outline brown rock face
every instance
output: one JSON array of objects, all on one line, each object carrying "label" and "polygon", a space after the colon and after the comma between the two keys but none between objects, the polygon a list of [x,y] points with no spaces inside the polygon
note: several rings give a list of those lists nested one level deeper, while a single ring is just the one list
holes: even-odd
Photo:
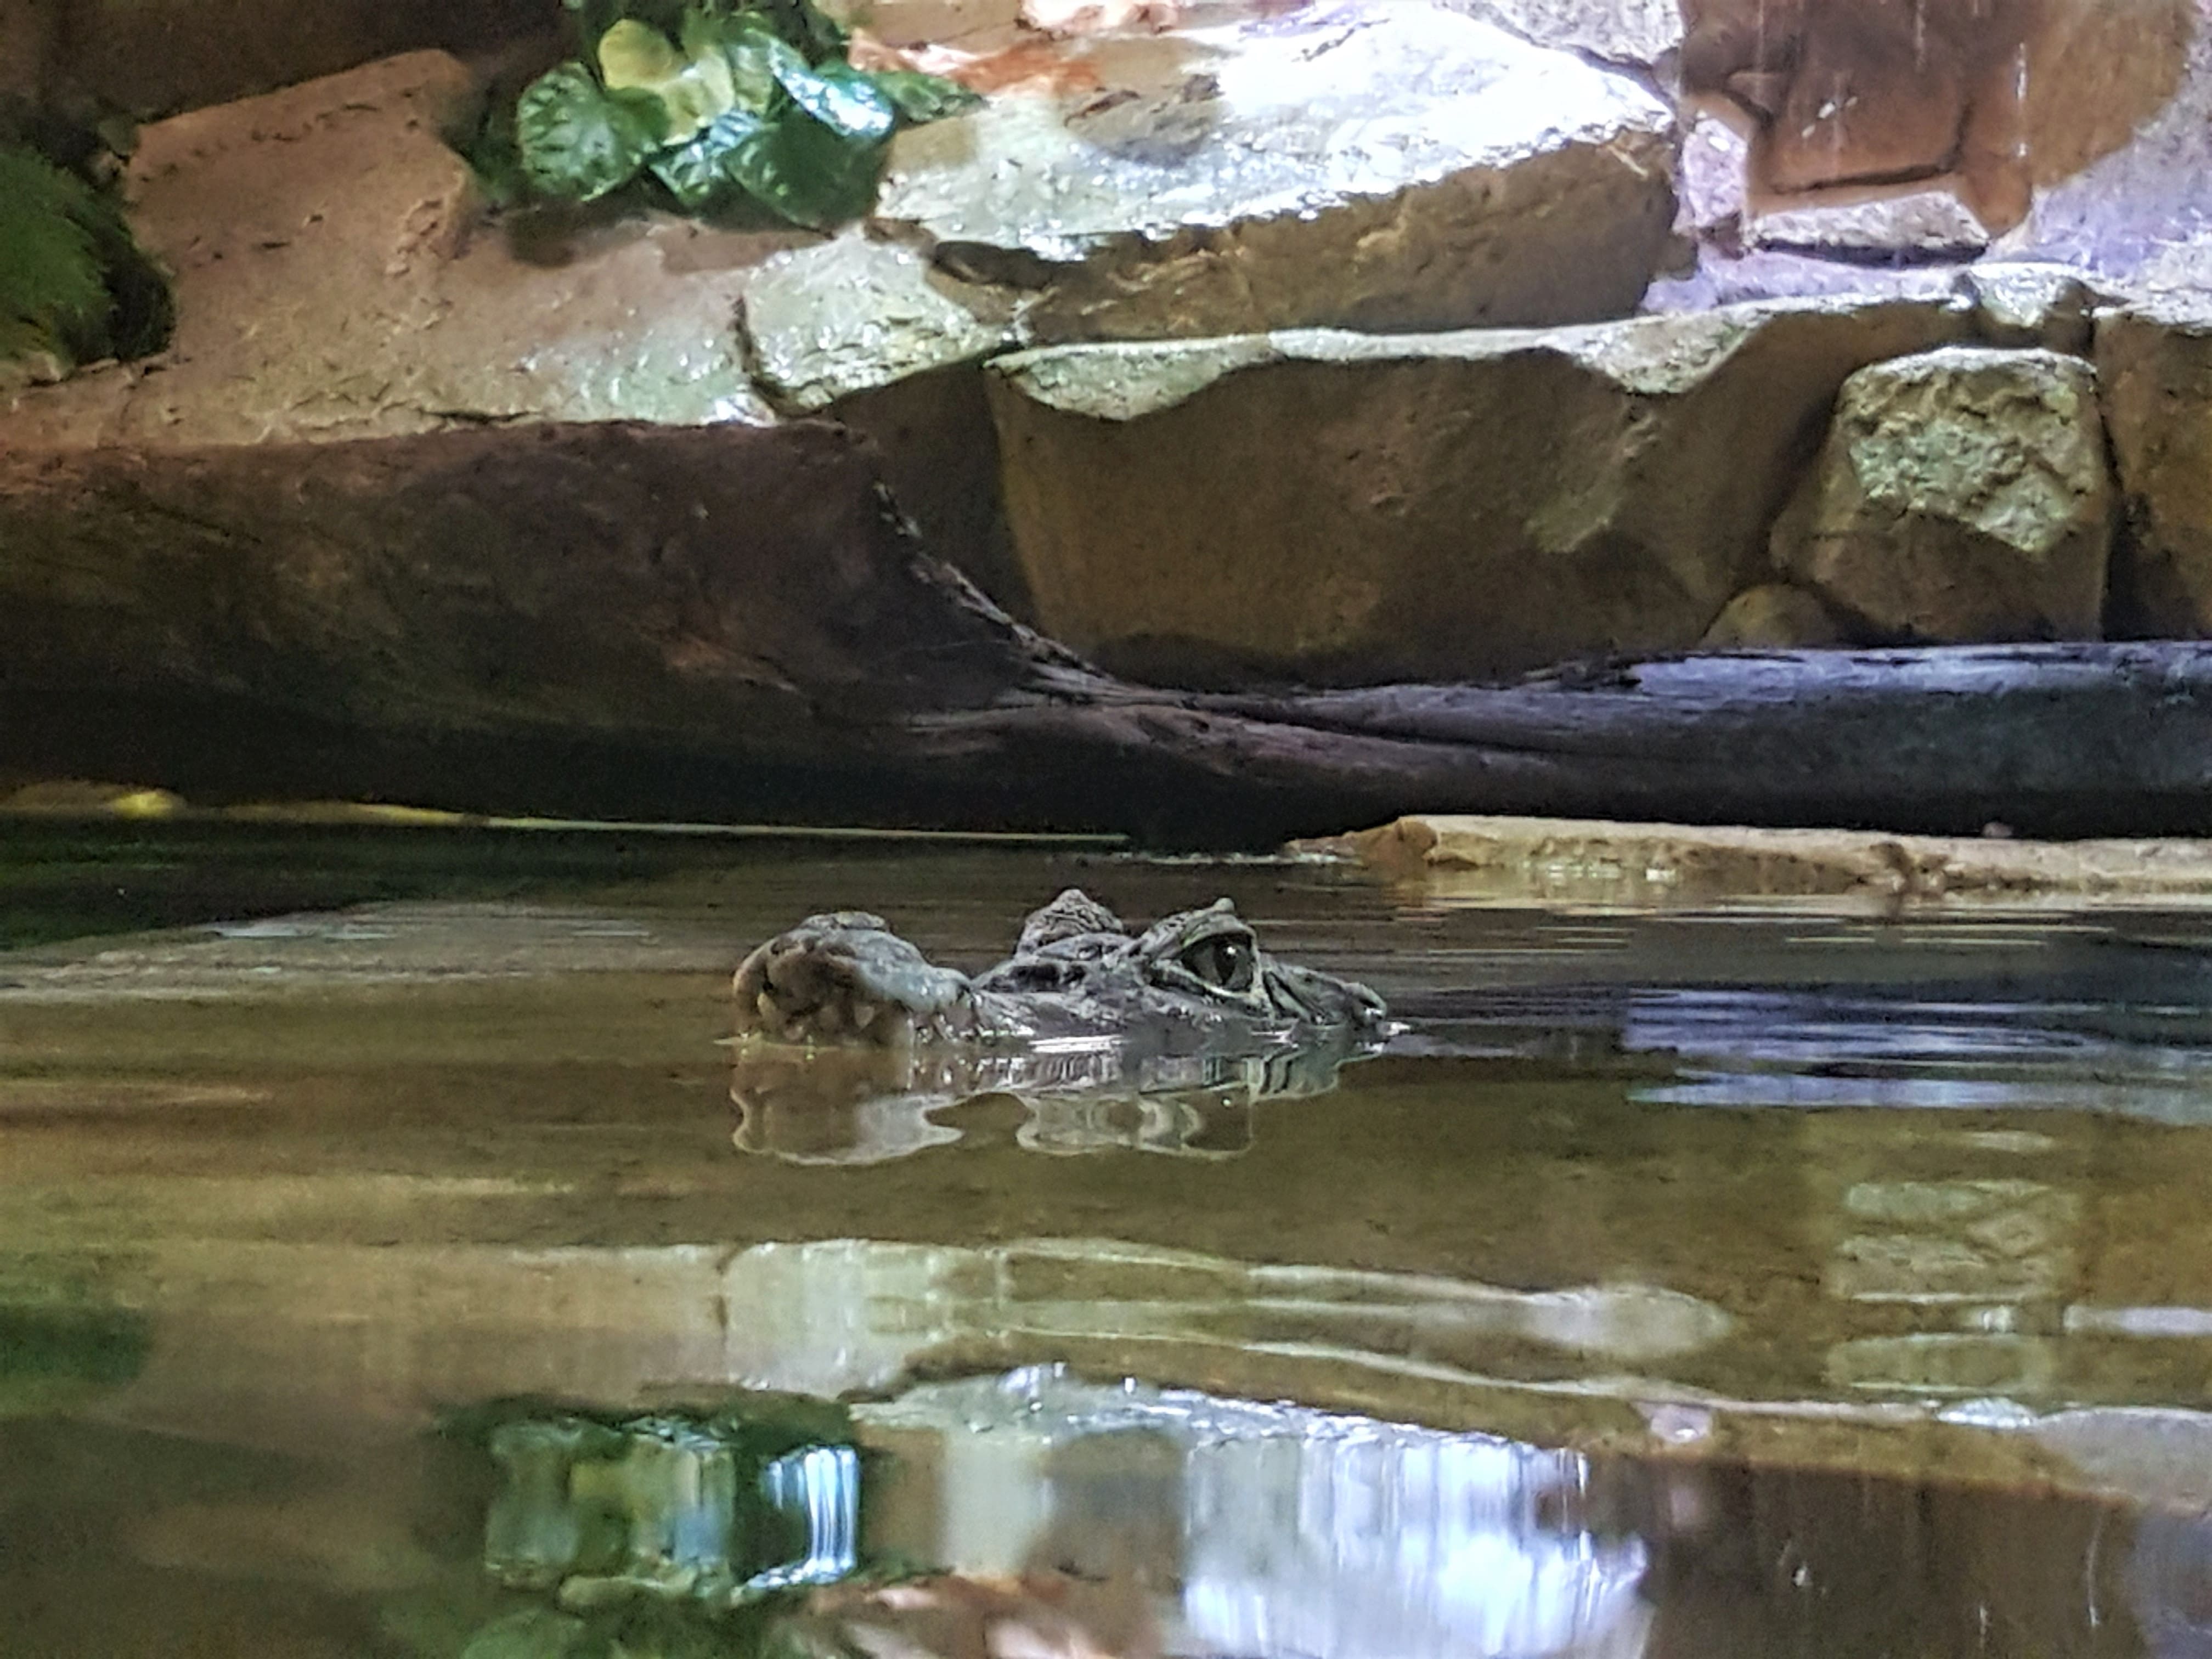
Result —
[{"label": "brown rock face", "polygon": [[2100,319],[2095,352],[2130,531],[2113,578],[2115,630],[2138,635],[2202,637],[2212,634],[2212,307],[2201,295],[2138,305]]},{"label": "brown rock face", "polygon": [[38,745],[198,790],[283,787],[286,768],[310,769],[315,787],[423,799],[574,801],[634,791],[638,807],[698,798],[693,780],[654,774],[656,753],[748,753],[751,763],[830,776],[875,740],[859,730],[884,710],[990,700],[1029,668],[1012,629],[920,561],[883,508],[871,449],[829,425],[659,428],[612,423],[358,440],[0,455],[0,700],[15,755]]},{"label": "brown rock face", "polygon": [[471,173],[440,133],[473,110],[478,88],[466,68],[445,53],[423,52],[264,96],[186,114],[145,129],[128,182],[141,240],[176,273],[178,325],[169,351],[155,362],[22,393],[5,412],[9,447],[118,442],[157,446],[383,435],[513,419],[647,419],[678,423],[769,418],[740,362],[733,317],[745,265],[794,237],[720,234],[666,219],[607,226],[547,247],[524,246],[482,225]]},{"label": "brown rock face", "polygon": [[2081,360],[2053,352],[1951,348],[1869,367],[1845,381],[1821,460],[1773,532],[1776,564],[1832,604],[1892,637],[1942,642],[2100,637],[2114,507],[2093,369]]},{"label": "brown rock face", "polygon": [[2027,215],[2036,187],[2065,178],[2123,144],[2180,86],[2193,24],[2194,0],[1683,0],[1688,29],[1682,58],[1684,88],[1694,97],[1729,107],[1755,133],[1751,176],[1754,195],[1790,196],[1856,187],[1880,189],[1943,181],[1993,234],[2009,229]]},{"label": "brown rock face", "polygon": [[991,370],[1015,544],[1044,629],[1132,675],[1176,684],[1271,676],[1343,684],[1490,676],[1590,653],[1689,647],[1765,563],[1765,534],[1846,375],[1866,363],[1962,337],[1965,312],[1936,305],[1765,307],[1534,333],[1487,332],[1389,339],[1313,331],[1218,341],[1048,349],[1000,360]]}]

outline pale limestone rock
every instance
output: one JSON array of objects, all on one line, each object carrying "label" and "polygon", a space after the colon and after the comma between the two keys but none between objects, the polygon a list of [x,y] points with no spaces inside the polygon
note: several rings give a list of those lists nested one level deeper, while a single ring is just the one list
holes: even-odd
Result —
[{"label": "pale limestone rock", "polygon": [[1206,335],[1316,325],[1388,330],[1561,321],[1618,315],[1633,307],[1665,250],[1672,209],[1672,112],[1632,81],[1421,0],[1368,0],[1315,14],[1212,24],[1164,36],[1094,41],[1079,64],[1096,89],[1070,98],[1011,93],[972,114],[900,135],[877,220],[933,247],[939,264],[965,276],[1041,289],[1028,320],[1036,340]]},{"label": "pale limestone rock", "polygon": [[2129,529],[2114,570],[2115,624],[2129,633],[2197,637],[2212,634],[2212,300],[2195,293],[2142,301],[2100,317],[2096,331],[2096,360]]},{"label": "pale limestone rock", "polygon": [[2112,899],[2195,896],[2212,893],[2212,842],[2188,840],[2049,842],[1893,835],[1844,830],[1751,828],[1517,817],[1414,815],[1320,844],[1352,854],[1397,882],[1419,884],[1431,900],[1535,897],[1553,901],[1676,904],[1717,898],[1859,894],[1877,901],[1988,899],[2002,903],[2042,893]]},{"label": "pale limestone rock", "polygon": [[1710,115],[1695,119],[1685,136],[1678,166],[1678,232],[1704,237],[1738,235],[1745,216],[1749,141],[1728,123]]},{"label": "pale limestone rock", "polygon": [[2081,356],[2088,349],[2093,330],[2091,313],[2099,298],[2079,271],[2069,266],[2043,263],[1997,261],[1971,266],[1960,275],[1960,291],[1974,301],[1979,335],[1991,345],[2016,348],[2037,347]]},{"label": "pale limestone rock", "polygon": [[921,256],[904,246],[849,232],[830,241],[772,256],[745,280],[743,321],[756,379],[778,407],[791,414],[815,414],[843,398],[919,373],[969,362],[1016,343],[1014,307],[1008,295],[943,276]]},{"label": "pale limestone rock", "polygon": [[1487,331],[1393,338],[1307,331],[1203,342],[1111,344],[1038,350],[997,361],[989,370],[1017,549],[1044,629],[1112,665],[1173,680],[1224,680],[1255,674],[1343,682],[1486,676],[1595,652],[1664,650],[1693,646],[1730,596],[1765,571],[1765,535],[1845,376],[1865,364],[1963,337],[1962,307],[1814,301],[1541,331]]},{"label": "pale limestone rock", "polygon": [[1443,0],[1451,9],[1504,27],[1540,46],[1579,51],[1604,60],[1647,68],[1662,64],[1680,51],[1685,33],[1678,0]]},{"label": "pale limestone rock", "polygon": [[1754,246],[1792,248],[1856,258],[1875,255],[1902,255],[1919,258],[1972,257],[1988,246],[1990,233],[1958,195],[1948,188],[1932,187],[1863,200],[1776,203],[1747,216],[1745,240]]},{"label": "pale limestone rock", "polygon": [[1775,649],[1827,646],[1845,642],[1846,633],[1817,596],[1808,590],[1786,583],[1764,582],[1737,593],[1697,643],[1700,650]]},{"label": "pale limestone rock", "polygon": [[1775,565],[1887,635],[1936,641],[2100,637],[2114,507],[2093,368],[2079,359],[2057,353],[1954,347],[1869,367],[1845,381],[1820,460],[1773,532]]}]

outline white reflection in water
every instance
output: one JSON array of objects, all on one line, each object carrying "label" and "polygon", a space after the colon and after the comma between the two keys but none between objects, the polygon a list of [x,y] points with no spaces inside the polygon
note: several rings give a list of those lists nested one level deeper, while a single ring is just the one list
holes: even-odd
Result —
[{"label": "white reflection in water", "polygon": [[893,1048],[785,1045],[748,1039],[733,1044],[731,1098],[739,1118],[732,1139],[738,1150],[802,1164],[872,1164],[962,1139],[963,1131],[937,1121],[936,1115],[965,1101],[989,1095],[1016,1099],[1025,1116],[1014,1138],[1026,1150],[1066,1156],[1124,1150],[1202,1158],[1233,1157],[1250,1147],[1256,1103],[1328,1093],[1337,1086],[1340,1068],[1373,1051],[1371,1043],[1324,1036],[1250,1053],[1168,1052],[1131,1041],[1082,1037],[996,1049],[965,1044]]},{"label": "white reflection in water", "polygon": [[[936,1467],[940,1548],[955,1571],[1003,1573],[1059,1565],[1072,1550],[1133,1570],[1164,1596],[1169,1651],[1262,1659],[1459,1659],[1553,1655],[1626,1659],[1644,1650],[1652,1613],[1638,1592],[1648,1558],[1640,1539],[1602,1535],[1582,1517],[1588,1468],[1581,1456],[1474,1434],[1456,1435],[1289,1407],[1223,1401],[1189,1393],[1085,1385],[1047,1370],[921,1389],[860,1414],[872,1429],[896,1431],[908,1457]],[[933,1456],[911,1449],[933,1440]]]},{"label": "white reflection in water", "polygon": [[1723,1107],[2079,1109],[2182,1124],[2212,1122],[2212,1044],[2203,1041],[2203,1011],[2191,1005],[2102,1004],[2063,998],[2038,1001],[1960,1002],[1936,997],[1847,995],[1820,992],[1650,988],[1628,993],[1617,1012],[1620,1047],[1627,1053],[1670,1053],[1681,1061],[1674,1080],[1638,1090],[1637,1098],[1654,1103]]}]

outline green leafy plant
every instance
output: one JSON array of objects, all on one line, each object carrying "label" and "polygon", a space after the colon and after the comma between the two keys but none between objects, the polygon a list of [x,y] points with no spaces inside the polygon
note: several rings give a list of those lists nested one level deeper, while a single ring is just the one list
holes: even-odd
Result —
[{"label": "green leafy plant", "polygon": [[173,319],[170,296],[162,275],[137,245],[111,198],[25,145],[0,144],[0,360],[46,356],[64,371],[75,364],[106,357],[146,356],[165,344]]},{"label": "green leafy plant", "polygon": [[562,64],[528,85],[516,106],[514,131],[522,174],[536,196],[578,202],[593,202],[646,177],[690,212],[752,203],[791,222],[821,228],[867,212],[873,201],[890,137],[902,125],[938,118],[972,106],[975,95],[951,82],[912,71],[866,72],[847,62],[845,33],[808,0],[568,0],[587,46],[585,58]]}]

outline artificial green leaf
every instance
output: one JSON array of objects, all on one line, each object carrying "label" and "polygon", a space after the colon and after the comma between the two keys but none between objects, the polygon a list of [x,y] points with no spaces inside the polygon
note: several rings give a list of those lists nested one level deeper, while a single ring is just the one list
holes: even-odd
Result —
[{"label": "artificial green leaf", "polygon": [[790,49],[778,40],[765,20],[752,13],[732,15],[697,6],[686,14],[683,26],[683,45],[686,56],[696,62],[719,52],[731,75],[734,107],[767,114],[779,91],[772,60],[776,49]]},{"label": "artificial green leaf", "polygon": [[909,124],[926,123],[962,113],[980,106],[984,100],[979,94],[956,82],[916,70],[884,70],[873,72],[868,78],[893,102],[902,118]]},{"label": "artificial green leaf", "polygon": [[898,106],[866,74],[840,61],[810,66],[798,51],[787,46],[770,57],[778,82],[796,104],[825,127],[852,140],[872,143],[888,137],[898,121]]},{"label": "artificial green leaf", "polygon": [[659,98],[647,92],[604,89],[583,65],[571,61],[550,70],[525,89],[517,108],[516,128],[523,167],[533,186],[544,194],[582,201],[595,200],[629,181],[667,137],[667,112]]},{"label": "artificial green leaf", "polygon": [[766,125],[759,116],[745,110],[732,110],[720,116],[684,145],[660,152],[647,165],[685,210],[696,212],[727,191],[745,188],[742,179],[730,169],[732,156]]},{"label": "artificial green leaf", "polygon": [[663,33],[634,18],[624,18],[610,27],[599,40],[596,54],[604,82],[609,88],[641,88],[650,89],[675,78],[685,67],[685,60]]},{"label": "artificial green leaf", "polygon": [[822,229],[866,213],[873,203],[886,149],[881,143],[861,140],[823,124],[798,108],[791,108],[779,119],[766,124],[737,146],[723,164],[726,171],[758,200],[793,222]]},{"label": "artificial green leaf", "polygon": [[603,80],[610,91],[649,93],[659,100],[666,112],[665,143],[684,143],[737,101],[730,66],[725,55],[712,45],[696,57],[681,54],[657,29],[628,18],[616,24],[600,40],[598,53]]}]

